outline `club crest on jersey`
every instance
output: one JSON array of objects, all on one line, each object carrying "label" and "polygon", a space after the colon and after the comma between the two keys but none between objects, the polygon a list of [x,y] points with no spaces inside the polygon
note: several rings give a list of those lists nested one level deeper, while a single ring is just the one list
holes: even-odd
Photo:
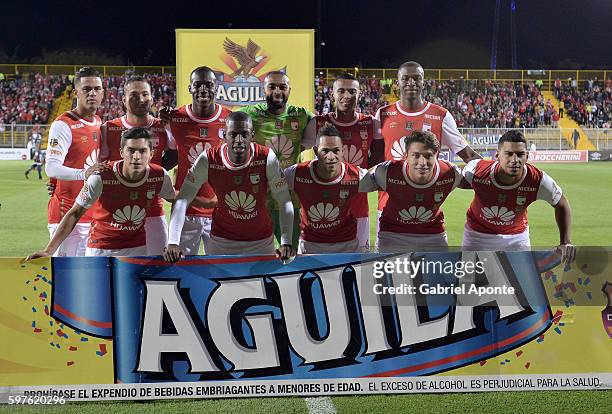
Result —
[{"label": "club crest on jersey", "polygon": [[239,176],[234,176],[234,181],[235,185],[241,185],[243,182],[243,177],[238,175]]},{"label": "club crest on jersey", "polygon": [[434,201],[437,203],[441,201],[442,201],[444,194],[443,192],[436,192],[434,195]]},{"label": "club crest on jersey", "polygon": [[235,41],[226,36],[222,45],[225,53],[220,56],[220,62],[223,68],[213,68],[217,80],[216,101],[219,105],[230,106],[238,106],[253,105],[265,101],[265,95],[263,82],[268,72],[275,70],[286,72],[286,68],[271,68],[265,66],[271,57],[270,53],[266,51],[255,41],[242,35],[242,39]]},{"label": "club crest on jersey", "polygon": [[432,127],[432,125],[428,123],[423,123],[422,130],[423,132],[430,131],[431,131]]},{"label": "club crest on jersey", "polygon": [[130,192],[130,200],[134,201],[138,199],[139,197],[139,195],[137,191],[134,191]]},{"label": "club crest on jersey", "polygon": [[415,196],[415,200],[418,202],[423,202],[424,200],[424,194],[420,193],[417,193]]},{"label": "club crest on jersey", "polygon": [[290,122],[291,128],[292,130],[296,130],[296,132],[299,128],[299,122],[297,121],[292,121]]},{"label": "club crest on jersey", "polygon": [[360,136],[362,140],[367,140],[368,138],[368,131],[366,130],[361,130],[360,132]]},{"label": "club crest on jersey", "polygon": [[282,129],[283,127],[283,121],[278,119],[276,120],[275,121],[275,129]]},{"label": "club crest on jersey", "polygon": [[256,174],[250,174],[250,183],[254,185],[259,183],[260,181],[260,174],[258,173],[254,173]]},{"label": "club crest on jersey", "polygon": [[341,189],[339,195],[340,199],[344,199],[348,198],[349,194],[349,190],[347,189],[343,189],[342,191]]},{"label": "club crest on jersey", "polygon": [[507,195],[505,194],[499,194],[498,197],[498,202],[503,203],[505,203],[507,200]]},{"label": "club crest on jersey", "polygon": [[148,189],[147,192],[146,196],[149,200],[154,198],[155,194],[155,190],[153,187],[152,189]]},{"label": "club crest on jersey", "polygon": [[405,124],[405,130],[410,131],[414,130],[413,129],[413,122],[411,121],[407,121]]},{"label": "club crest on jersey", "polygon": [[526,196],[517,196],[516,200],[516,204],[520,206],[524,205],[526,202]]},{"label": "club crest on jersey", "polygon": [[208,128],[206,127],[199,129],[199,136],[202,138],[207,138],[208,136]]}]

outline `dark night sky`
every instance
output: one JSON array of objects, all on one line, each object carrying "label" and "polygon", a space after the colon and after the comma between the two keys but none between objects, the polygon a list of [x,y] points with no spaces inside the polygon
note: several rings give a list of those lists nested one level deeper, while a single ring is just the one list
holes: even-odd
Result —
[{"label": "dark night sky", "polygon": [[[126,64],[174,65],[174,28],[291,28],[317,28],[317,1],[208,1],[124,2],[100,1],[86,4],[37,0],[4,2],[0,32],[0,64],[15,53],[21,61],[41,55],[42,50],[89,48],[112,55],[120,55]],[[472,68],[489,68],[495,0],[409,1],[321,0],[320,32],[316,32],[318,44],[322,38],[326,44],[317,55],[317,65],[329,67],[394,67],[406,60],[419,60],[425,67]],[[612,0],[516,0],[516,41],[519,68],[569,68],[572,62],[581,63],[583,68],[612,68]],[[511,68],[510,0],[501,0],[501,9],[497,68]]]}]

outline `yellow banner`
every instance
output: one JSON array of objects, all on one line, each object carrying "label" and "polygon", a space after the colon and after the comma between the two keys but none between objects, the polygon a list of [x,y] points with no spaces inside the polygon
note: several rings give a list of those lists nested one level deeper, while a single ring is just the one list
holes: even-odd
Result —
[{"label": "yellow banner", "polygon": [[291,93],[289,102],[297,106],[313,110],[314,96],[314,31],[310,29],[306,30],[234,30],[214,29],[210,30],[190,29],[176,29],[176,79],[178,105],[191,103],[191,97],[188,91],[190,73],[196,67],[207,66],[214,70],[218,80],[217,102],[231,109],[264,101],[263,80],[268,71],[283,70],[291,80]]}]

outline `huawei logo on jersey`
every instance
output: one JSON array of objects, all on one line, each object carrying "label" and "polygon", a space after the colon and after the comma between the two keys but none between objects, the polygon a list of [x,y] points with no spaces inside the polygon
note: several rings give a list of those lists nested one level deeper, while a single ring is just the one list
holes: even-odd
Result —
[{"label": "huawei logo on jersey", "polygon": [[433,215],[433,212],[422,206],[418,207],[412,206],[407,209],[402,209],[399,213],[400,220],[407,223],[412,224],[416,224],[430,221]]},{"label": "huawei logo on jersey", "polygon": [[493,207],[483,207],[481,211],[481,217],[486,221],[492,224],[497,225],[503,226],[508,225],[512,225],[515,217],[515,213],[505,207],[491,206]]},{"label": "huawei logo on jersey", "polygon": [[99,151],[100,150],[96,149],[92,151],[92,152],[86,159],[84,165],[84,169],[86,170],[98,162],[98,157]]},{"label": "huawei logo on jersey", "polygon": [[207,150],[213,146],[209,143],[197,143],[197,144],[189,149],[188,158],[189,161],[191,165],[193,165],[201,153]]},{"label": "huawei logo on jersey", "polygon": [[[117,209],[113,214],[113,218],[114,222],[111,223],[111,226],[116,228],[120,230],[138,230],[146,216],[146,210],[142,208],[137,205],[131,206],[127,205],[122,209]],[[131,221],[132,225],[129,225]]]},{"label": "huawei logo on jersey", "polygon": [[334,204],[321,202],[311,206],[308,211],[308,217],[311,222],[311,226],[316,229],[323,229],[331,227],[338,225],[340,221],[336,220],[339,214],[339,207],[332,205]]},{"label": "huawei logo on jersey", "polygon": [[277,135],[266,141],[266,146],[274,151],[279,161],[282,168],[285,168],[292,164],[291,157],[294,149],[292,141],[288,139],[285,135]]},{"label": "huawei logo on jersey", "polygon": [[354,165],[359,166],[363,163],[364,159],[363,156],[362,151],[353,145],[343,145],[343,155],[344,161]]},{"label": "huawei logo on jersey", "polygon": [[230,193],[225,195],[224,201],[230,209],[229,212],[235,219],[247,220],[257,217],[257,211],[255,210],[256,200],[253,196],[242,191],[236,192],[235,190]]},{"label": "huawei logo on jersey", "polygon": [[402,137],[402,138],[395,142],[392,147],[391,152],[391,156],[392,156],[394,160],[403,160],[405,157],[406,152],[405,151],[405,137]]}]

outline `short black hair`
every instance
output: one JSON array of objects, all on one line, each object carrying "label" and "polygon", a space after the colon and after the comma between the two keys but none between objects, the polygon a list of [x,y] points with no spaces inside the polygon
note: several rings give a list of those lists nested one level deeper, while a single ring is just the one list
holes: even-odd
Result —
[{"label": "short black hair", "polygon": [[514,142],[527,144],[524,134],[519,130],[510,130],[506,132],[500,137],[498,144],[498,149],[502,146],[504,142]]},{"label": "short black hair", "polygon": [[411,144],[416,142],[421,143],[428,149],[434,151],[434,153],[438,153],[440,149],[440,146],[439,142],[433,133],[429,131],[425,131],[413,130],[405,137],[405,148],[407,153]]},{"label": "short black hair", "polygon": [[230,112],[226,119],[226,122],[232,121],[235,122],[251,122],[252,124],[252,119],[250,115],[248,113],[241,111]]},{"label": "short black hair", "polygon": [[150,149],[153,149],[153,141],[152,143],[153,135],[149,128],[141,127],[135,127],[126,130],[122,132],[120,145],[122,149],[126,145],[126,141],[130,139],[145,139]]},{"label": "short black hair", "polygon": [[128,77],[124,84],[124,91],[131,83],[138,82],[144,82],[150,85],[148,81],[144,76],[140,75],[134,75],[129,77]]},{"label": "short black hair", "polygon": [[412,67],[421,67],[421,69],[423,69],[422,65],[415,61],[406,61],[399,66],[398,71],[398,72],[405,68]]},{"label": "short black hair", "polygon": [[340,80],[343,79],[347,80],[358,81],[358,79],[353,75],[347,72],[345,72],[336,77],[335,81],[336,80]]},{"label": "short black hair", "polygon": [[316,141],[318,145],[319,142],[321,137],[324,136],[336,136],[340,138],[341,139],[342,138],[340,133],[336,127],[332,124],[328,122],[326,122],[317,132],[317,137]]},{"label": "short black hair", "polygon": [[192,70],[192,71],[190,74],[190,79],[196,73],[201,72],[205,73],[209,72],[212,73],[216,80],[216,76],[215,73],[210,67],[206,66],[199,66]]},{"label": "short black hair", "polygon": [[75,87],[79,83],[82,78],[91,77],[96,77],[101,78],[99,71],[94,68],[90,67],[81,67],[75,74],[74,81]]}]

